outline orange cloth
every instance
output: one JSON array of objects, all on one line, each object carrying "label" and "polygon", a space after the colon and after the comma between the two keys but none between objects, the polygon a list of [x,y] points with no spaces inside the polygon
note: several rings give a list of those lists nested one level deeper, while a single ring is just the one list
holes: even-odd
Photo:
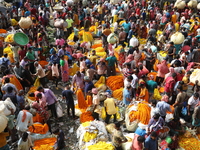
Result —
[{"label": "orange cloth", "polygon": [[146,88],[141,88],[140,95],[138,96],[143,96],[141,99],[145,100],[147,103],[149,99],[149,94],[147,88],[145,87]]},{"label": "orange cloth", "polygon": [[32,126],[29,127],[29,131],[32,133],[45,134],[49,131],[49,128],[47,124],[41,125],[43,124],[34,124],[33,126],[35,127],[34,131]]},{"label": "orange cloth", "polygon": [[43,123],[43,119],[42,118],[39,114],[40,113],[36,113],[36,114],[33,118],[33,122],[36,123],[36,122]]},{"label": "orange cloth", "polygon": [[44,139],[36,140],[34,143],[34,145],[33,149],[37,150],[41,150],[43,148],[41,147],[46,147],[46,150],[53,150],[53,148],[52,148],[54,145],[56,141],[56,138],[45,138]]},{"label": "orange cloth", "polygon": [[14,84],[16,87],[18,91],[23,90],[23,88],[21,84],[18,79],[17,79],[15,75],[9,74],[11,75],[7,75],[3,77],[2,82],[3,84],[6,77],[7,79],[7,76],[10,80],[10,83]]}]

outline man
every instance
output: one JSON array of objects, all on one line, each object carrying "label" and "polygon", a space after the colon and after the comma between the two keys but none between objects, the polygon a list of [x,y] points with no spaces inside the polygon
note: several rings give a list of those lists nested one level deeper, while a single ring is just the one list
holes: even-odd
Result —
[{"label": "man", "polygon": [[33,150],[32,146],[33,148],[33,144],[31,138],[27,132],[24,132],[22,136],[18,142],[18,150],[31,150],[29,149]]},{"label": "man", "polygon": [[65,47],[64,44],[61,48],[61,46],[58,46],[59,50],[58,53],[59,58],[60,57],[64,55],[65,55]]},{"label": "man", "polygon": [[188,101],[188,116],[191,116],[193,114],[194,110],[197,105],[197,103],[198,105],[200,101],[199,100],[199,93],[193,93],[195,94],[191,96]]},{"label": "man", "polygon": [[21,67],[25,68],[25,65],[28,64],[29,64],[28,57],[25,56],[22,60],[21,59],[20,66],[23,66]]},{"label": "man", "polygon": [[157,88],[157,81],[156,83],[153,79],[155,78],[153,77],[155,76],[151,75],[149,76],[149,80],[146,82],[148,91],[149,93],[150,98],[154,93],[154,89]]},{"label": "man", "polygon": [[146,138],[144,146],[145,148],[145,150],[157,150],[158,148],[158,142],[157,137],[157,133],[153,131],[150,135]]},{"label": "man", "polygon": [[116,74],[116,70],[115,65],[118,66],[117,60],[115,56],[114,57],[114,53],[113,51],[110,55],[110,57],[107,57],[106,60],[108,63],[108,71],[107,69],[108,73],[107,71],[108,76],[115,76]]},{"label": "man", "polygon": [[132,100],[131,97],[130,89],[131,91],[131,85],[129,84],[127,85],[126,86],[123,91],[123,104],[128,105],[129,105]]},{"label": "man", "polygon": [[9,137],[9,135],[8,128],[7,128],[2,132],[0,134],[0,140],[1,138],[0,146],[0,150],[10,150],[9,145],[7,143],[7,138],[5,137]]},{"label": "man", "polygon": [[19,60],[19,52],[21,49],[21,47],[16,45],[12,45],[11,48],[11,49],[13,52],[15,62],[18,62]]},{"label": "man", "polygon": [[117,121],[116,116],[117,111],[116,110],[116,105],[114,99],[110,96],[112,96],[111,91],[108,91],[107,94],[107,98],[104,102],[104,106],[106,111],[106,116],[105,123],[107,123],[108,124],[110,119],[113,114],[114,117],[114,122],[116,122]]},{"label": "man", "polygon": [[137,69],[136,68],[133,72],[132,76],[133,78],[131,82],[132,92],[131,96],[132,94],[132,97],[136,97],[136,90],[138,82],[138,76],[139,70]]},{"label": "man", "polygon": [[62,130],[57,129],[53,132],[56,136],[57,134],[57,140],[55,146],[55,150],[62,150],[65,146],[65,141],[64,143],[65,138],[64,133]]},{"label": "man", "polygon": [[166,95],[164,95],[161,100],[162,101],[160,101],[156,104],[156,108],[158,108],[160,116],[165,120],[166,114],[167,111],[172,112],[172,111],[169,104],[167,103],[169,99],[170,98]]},{"label": "man", "polygon": [[99,57],[100,59],[100,57],[96,55],[96,51],[94,50],[93,49],[92,54],[90,57],[90,60],[95,67],[96,65],[96,61]]},{"label": "man", "polygon": [[121,28],[121,32],[119,34],[119,44],[123,45],[126,39],[127,34],[126,33],[123,28],[122,30]]},{"label": "man", "polygon": [[67,24],[67,37],[66,38],[68,38],[68,36],[72,33],[73,27],[73,23],[75,22],[71,19],[71,15],[68,15],[66,20]]},{"label": "man", "polygon": [[21,84],[23,81],[22,74],[23,68],[24,67],[20,66],[19,62],[16,62],[15,65],[14,70],[13,68],[15,75],[20,82]]},{"label": "man", "polygon": [[15,95],[18,91],[15,85],[11,83],[10,82],[10,78],[6,77],[4,82],[5,82],[3,86],[1,88],[2,92],[6,93],[4,94],[8,93],[8,87],[12,87],[13,89],[13,94]]},{"label": "man", "polygon": [[46,98],[46,102],[49,110],[51,110],[51,112],[52,116],[56,118],[57,120],[56,106],[55,106],[57,102],[57,99],[53,92],[49,89],[48,88],[38,87],[37,91],[38,91],[44,94],[45,98]]},{"label": "man", "polygon": [[8,54],[4,54],[3,56],[5,57],[0,58],[0,63],[1,71],[4,71],[10,67],[11,67],[11,64],[9,59],[8,58]]},{"label": "man", "polygon": [[84,88],[84,74],[82,73],[79,72],[81,71],[77,71],[77,72],[74,76],[73,75],[72,82],[73,87],[80,88],[83,90]]},{"label": "man", "polygon": [[30,69],[31,73],[35,73],[34,63],[35,59],[35,55],[33,50],[32,52],[32,48],[30,47],[29,46],[28,51],[26,54],[26,58],[29,60],[30,64]]},{"label": "man", "polygon": [[182,87],[180,84],[177,88],[178,94],[176,98],[176,100],[174,104],[173,105],[175,109],[174,110],[174,118],[181,118],[179,117],[183,115],[181,113],[182,109],[183,105],[184,107],[184,101],[185,103],[187,99],[187,95],[184,91],[183,93]]},{"label": "man", "polygon": [[120,123],[118,122],[115,123],[115,127],[116,131],[115,129],[114,131],[112,139],[112,143],[114,147],[115,145],[115,149],[118,150],[122,150],[122,143],[128,142],[127,141],[127,140],[125,136],[124,137],[123,133],[120,128]]},{"label": "man", "polygon": [[18,108],[21,110],[23,110],[25,106],[24,92],[24,90],[20,90],[16,97],[17,99]]},{"label": "man", "polygon": [[27,64],[29,63],[25,64],[23,71],[22,69],[22,74],[23,84],[22,82],[23,87],[27,93],[29,89],[33,84],[34,82],[33,83],[32,75],[29,69],[29,64]]},{"label": "man", "polygon": [[34,62],[34,66],[36,67],[36,73],[33,75],[38,76],[40,82],[43,87],[47,86],[46,85],[46,80],[45,82],[46,78],[45,80],[46,75],[44,70],[43,69],[40,64],[37,63],[39,62]]},{"label": "man", "polygon": [[145,141],[145,137],[143,136],[142,136],[135,134],[134,138],[132,142],[132,149],[130,150],[143,150],[143,142]]},{"label": "man", "polygon": [[70,90],[70,85],[68,84],[65,89],[62,93],[63,99],[67,100],[66,101],[67,107],[67,112],[69,117],[70,115],[70,108],[72,112],[72,116],[75,120],[75,115],[74,102],[73,95],[74,95],[73,91]]},{"label": "man", "polygon": [[20,111],[17,117],[17,119],[15,123],[16,123],[16,128],[18,131],[20,137],[22,136],[23,132],[29,131],[28,130],[28,126],[32,126],[34,130],[33,121],[33,115],[29,112],[30,108],[30,106],[28,105],[24,107],[26,108],[25,109]]},{"label": "man", "polygon": [[84,78],[85,85],[84,90],[85,97],[88,92],[89,91],[91,91],[94,87],[95,89],[95,87],[93,83],[89,78],[90,77],[86,76]]}]

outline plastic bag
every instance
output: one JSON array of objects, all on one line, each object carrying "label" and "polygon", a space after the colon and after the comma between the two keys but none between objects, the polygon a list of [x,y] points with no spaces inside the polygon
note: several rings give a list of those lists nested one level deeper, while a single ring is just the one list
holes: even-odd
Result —
[{"label": "plastic bag", "polygon": [[40,82],[38,76],[34,83],[34,85],[35,87],[39,87],[40,86]]},{"label": "plastic bag", "polygon": [[56,110],[58,119],[59,118],[63,116],[64,114],[63,115],[63,110],[59,102],[56,103]]},{"label": "plastic bag", "polygon": [[181,112],[182,114],[182,115],[186,116],[187,114],[187,107],[183,107]]}]

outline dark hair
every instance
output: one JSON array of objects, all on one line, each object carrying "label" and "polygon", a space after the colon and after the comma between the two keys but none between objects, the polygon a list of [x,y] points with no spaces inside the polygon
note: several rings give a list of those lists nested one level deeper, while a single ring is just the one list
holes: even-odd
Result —
[{"label": "dark hair", "polygon": [[157,104],[157,100],[153,99],[151,101],[152,104],[156,105]]},{"label": "dark hair", "polygon": [[173,72],[172,77],[176,77],[177,75],[178,74],[174,73]]},{"label": "dark hair", "polygon": [[199,93],[194,93],[194,97],[199,98]]},{"label": "dark hair", "polygon": [[28,138],[28,133],[26,132],[24,132],[22,136],[23,141],[24,140]]},{"label": "dark hair", "polygon": [[143,65],[139,65],[139,69],[142,70],[143,69]]},{"label": "dark hair", "polygon": [[30,105],[26,105],[24,109],[26,110],[30,110]]},{"label": "dark hair", "polygon": [[151,134],[151,136],[156,138],[157,137],[157,133],[154,131],[152,132],[151,132],[150,136]]},{"label": "dark hair", "polygon": [[13,91],[13,87],[9,86],[8,85],[7,92],[10,93]]},{"label": "dark hair", "polygon": [[177,90],[178,88],[181,92],[183,90],[181,85],[178,85]]},{"label": "dark hair", "polygon": [[155,119],[159,119],[160,115],[158,114],[156,114],[152,117]]},{"label": "dark hair", "polygon": [[37,91],[39,91],[43,89],[43,87],[41,86],[37,88]]},{"label": "dark hair", "polygon": [[35,96],[37,97],[41,97],[42,95],[43,94],[39,93]]},{"label": "dark hair", "polygon": [[137,141],[143,143],[145,140],[146,139],[142,136],[138,136]]},{"label": "dark hair", "polygon": [[127,77],[127,79],[132,80],[133,80],[133,77],[131,75]]},{"label": "dark hair", "polygon": [[6,58],[7,56],[8,58],[8,54],[6,52],[3,56]]},{"label": "dark hair", "polygon": [[35,94],[33,93],[29,93],[29,97],[35,97]]},{"label": "dark hair", "polygon": [[7,83],[11,82],[10,81],[10,78],[6,77],[4,82]]}]

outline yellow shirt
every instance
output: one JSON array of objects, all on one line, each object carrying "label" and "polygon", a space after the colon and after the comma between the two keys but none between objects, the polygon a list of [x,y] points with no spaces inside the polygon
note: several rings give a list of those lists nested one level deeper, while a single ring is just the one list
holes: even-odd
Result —
[{"label": "yellow shirt", "polygon": [[98,57],[99,56],[93,55],[95,56],[91,55],[90,57],[90,61],[91,61],[93,65],[96,65],[96,61]]},{"label": "yellow shirt", "polygon": [[108,115],[112,115],[117,113],[117,112],[114,99],[112,98],[107,98],[104,102],[104,106],[106,111]]},{"label": "yellow shirt", "polygon": [[9,133],[7,132],[3,132],[1,133],[0,134],[0,140],[1,138],[0,143],[0,148],[6,145],[7,143],[6,137],[10,136],[9,135]]},{"label": "yellow shirt", "polygon": [[189,82],[189,78],[185,76],[182,78],[182,80],[184,83],[183,87],[182,85],[183,91],[186,91],[188,89],[188,85],[187,85]]},{"label": "yellow shirt", "polygon": [[102,14],[103,12],[103,7],[99,5],[97,8],[99,10],[97,10],[99,14]]}]

